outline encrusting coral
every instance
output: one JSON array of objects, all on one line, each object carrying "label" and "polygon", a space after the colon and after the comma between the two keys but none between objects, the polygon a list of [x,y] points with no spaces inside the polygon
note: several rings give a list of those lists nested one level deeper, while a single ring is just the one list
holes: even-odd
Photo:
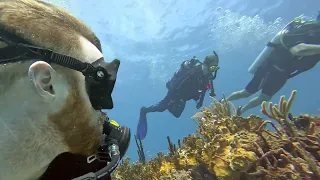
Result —
[{"label": "encrusting coral", "polygon": [[[204,108],[193,116],[198,124],[198,128],[197,133],[189,135],[183,139],[182,143],[178,140],[178,147],[172,143],[168,136],[169,152],[167,155],[160,153],[154,158],[146,162],[140,162],[130,163],[130,158],[124,159],[122,163],[113,174],[113,179],[120,180],[155,180],[159,179],[168,180],[174,179],[187,180],[192,179],[203,180],[244,180],[295,179],[299,180],[306,179],[315,180],[320,178],[320,138],[318,125],[316,125],[319,121],[318,117],[309,116],[304,114],[294,118],[290,111],[297,92],[293,91],[289,99],[285,100],[285,96],[281,96],[279,104],[268,103],[262,102],[262,113],[271,119],[266,120],[254,115],[245,118],[234,115],[236,110],[232,104],[226,101],[220,102],[216,100],[210,107]],[[140,161],[144,158],[143,149],[139,148],[139,157]],[[270,125],[275,131],[267,130],[267,125]],[[142,147],[141,142],[136,141],[138,147]]]}]

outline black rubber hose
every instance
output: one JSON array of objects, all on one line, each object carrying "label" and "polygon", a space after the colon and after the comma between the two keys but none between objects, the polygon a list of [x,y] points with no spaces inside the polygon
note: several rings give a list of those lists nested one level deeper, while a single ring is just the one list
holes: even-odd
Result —
[{"label": "black rubber hose", "polygon": [[118,165],[118,164],[120,161],[120,156],[119,149],[118,145],[114,144],[110,145],[109,147],[111,155],[111,160],[109,164],[105,167],[99,170],[96,174],[97,179],[99,179],[107,175],[110,175]]}]

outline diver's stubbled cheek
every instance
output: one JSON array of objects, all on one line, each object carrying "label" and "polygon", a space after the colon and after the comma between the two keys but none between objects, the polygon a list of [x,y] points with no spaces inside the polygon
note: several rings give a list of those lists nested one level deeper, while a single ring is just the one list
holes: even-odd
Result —
[{"label": "diver's stubbled cheek", "polygon": [[103,130],[103,126],[105,122],[105,120],[101,118],[100,117],[98,121],[100,133],[102,134]]},{"label": "diver's stubbled cheek", "polygon": [[98,133],[101,134],[102,132],[103,126],[103,122],[101,117],[101,113],[98,113],[98,112],[94,110],[95,111],[91,111],[91,115],[88,118],[88,125],[95,130],[97,134]]},{"label": "diver's stubbled cheek", "polygon": [[105,114],[100,111],[96,111],[97,115],[96,123],[98,124],[99,130],[101,134],[103,131],[103,126],[106,121],[107,116],[105,115],[107,114]]}]

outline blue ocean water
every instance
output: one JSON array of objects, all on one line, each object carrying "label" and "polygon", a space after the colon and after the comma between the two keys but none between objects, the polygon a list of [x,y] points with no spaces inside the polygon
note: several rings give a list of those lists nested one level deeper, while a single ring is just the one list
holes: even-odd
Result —
[{"label": "blue ocean water", "polygon": [[[133,133],[135,133],[141,106],[148,106],[158,102],[167,94],[165,83],[177,69],[181,62],[194,56],[198,56],[201,60],[214,50],[219,54],[221,68],[214,83],[218,99],[235,91],[243,89],[253,76],[247,72],[248,68],[266,44],[281,28],[295,17],[303,14],[308,17],[315,18],[320,8],[319,0],[232,0],[195,0],[191,1],[173,0],[123,0],[119,1],[103,0],[80,1],[76,0],[49,0],[53,3],[63,7],[90,26],[100,39],[102,43],[104,56],[107,61],[116,58],[121,60],[118,79],[113,94],[115,108],[107,112],[110,117],[117,120],[120,124],[130,127]],[[171,137],[174,142],[195,131],[197,126],[191,118],[196,111],[196,102],[189,101],[181,117],[177,119],[167,112],[148,114],[149,129],[147,138],[143,142],[148,159],[160,151],[166,152],[168,149],[167,136]],[[318,66],[288,81],[285,87],[276,94],[271,101],[278,102],[280,95],[289,96],[292,90],[297,89],[298,95],[292,110],[295,115],[302,113],[319,114],[320,88],[318,79],[320,67]],[[138,159],[133,136],[127,155],[134,161]],[[260,106],[244,114],[246,116],[252,113],[262,116],[260,112]],[[247,103],[251,98],[233,102],[237,106]],[[205,100],[204,105],[208,105],[212,102],[208,95]]]}]

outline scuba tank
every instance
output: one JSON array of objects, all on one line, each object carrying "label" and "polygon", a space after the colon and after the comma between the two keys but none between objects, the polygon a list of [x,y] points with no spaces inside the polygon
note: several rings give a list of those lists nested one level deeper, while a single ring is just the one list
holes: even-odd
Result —
[{"label": "scuba tank", "polygon": [[274,57],[276,50],[277,47],[275,47],[281,45],[280,36],[280,32],[274,36],[268,44],[262,51],[256,59],[249,68],[248,71],[249,73],[254,74],[255,74],[258,69],[268,63],[269,60],[273,58],[270,57]]},{"label": "scuba tank", "polygon": [[292,47],[298,44],[302,43],[319,44],[320,42],[320,23],[316,21],[304,21],[302,17],[297,17],[292,21],[285,26],[280,32],[276,34],[273,38],[263,50],[249,68],[248,71],[253,74],[257,71],[257,69],[267,64],[270,60],[274,59],[273,57],[277,56],[276,49],[279,48],[286,49],[287,51]]}]

